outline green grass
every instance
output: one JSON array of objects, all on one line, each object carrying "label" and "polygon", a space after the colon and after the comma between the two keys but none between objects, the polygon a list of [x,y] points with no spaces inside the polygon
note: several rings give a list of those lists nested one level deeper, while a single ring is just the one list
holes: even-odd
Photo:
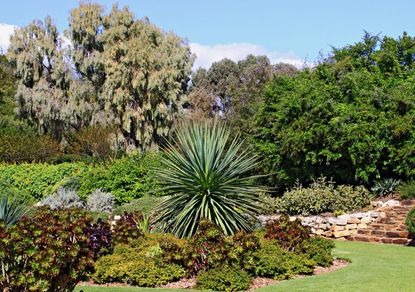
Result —
[{"label": "green grass", "polygon": [[[326,291],[345,292],[357,291],[362,292],[371,291],[406,292],[415,291],[415,247],[409,247],[350,242],[344,242],[338,241],[334,252],[335,256],[351,259],[352,263],[346,267],[330,273],[293,280],[284,281],[276,285],[263,288],[256,290],[265,292],[270,291],[317,291],[322,292]],[[170,292],[187,291],[192,290],[131,288],[109,287],[78,287],[75,291],[93,292],[97,291],[112,292],[135,292],[163,290]]]},{"label": "green grass", "polygon": [[415,247],[409,247],[350,242],[336,242],[336,248],[333,253],[339,257],[343,257],[351,259],[352,263],[346,267],[330,273],[298,279],[286,281],[276,285],[256,290],[261,292],[273,291],[330,291],[343,292],[357,291],[361,292],[372,291],[386,291],[391,292],[395,291],[404,292],[415,291]]}]

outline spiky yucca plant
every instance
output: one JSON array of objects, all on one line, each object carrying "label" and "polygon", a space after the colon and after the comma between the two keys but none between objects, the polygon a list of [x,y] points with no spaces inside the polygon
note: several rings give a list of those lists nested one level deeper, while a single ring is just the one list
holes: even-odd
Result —
[{"label": "spiky yucca plant", "polygon": [[251,231],[250,217],[260,212],[257,202],[260,189],[252,184],[257,176],[249,175],[258,163],[258,158],[246,149],[238,138],[230,140],[230,130],[217,122],[202,122],[190,124],[184,124],[176,131],[173,143],[169,143],[162,159],[161,167],[156,170],[156,175],[165,185],[164,191],[171,197],[156,207],[155,211],[156,215],[155,224],[161,231],[172,233],[180,237],[190,237],[195,233],[201,219],[208,219],[220,226],[228,236],[238,230]]},{"label": "spiky yucca plant", "polygon": [[28,207],[23,203],[18,201],[19,200],[11,199],[9,198],[9,194],[4,194],[0,196],[0,224],[4,224],[6,226],[11,226],[15,224],[25,215],[30,211],[30,208]]}]

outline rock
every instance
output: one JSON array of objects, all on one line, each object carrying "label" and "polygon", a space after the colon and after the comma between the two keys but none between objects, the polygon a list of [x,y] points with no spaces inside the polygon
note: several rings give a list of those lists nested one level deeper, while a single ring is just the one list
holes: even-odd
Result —
[{"label": "rock", "polygon": [[360,219],[363,218],[369,217],[370,216],[366,213],[360,212],[359,213],[355,213],[350,215],[352,217]]},{"label": "rock", "polygon": [[356,218],[353,217],[351,218],[347,221],[347,224],[357,224],[361,222],[362,221]]},{"label": "rock", "polygon": [[320,229],[325,230],[329,229],[330,225],[326,223],[324,224],[319,224],[318,227]]},{"label": "rock", "polygon": [[333,234],[334,237],[337,238],[350,236],[351,234],[349,230],[345,230],[341,231],[334,231]]},{"label": "rock", "polygon": [[316,234],[321,236],[322,234],[323,236],[324,231],[320,229],[317,229],[315,233]]},{"label": "rock", "polygon": [[357,229],[357,224],[347,224],[346,227],[346,229]]},{"label": "rock", "polygon": [[371,222],[373,220],[369,217],[365,217],[360,220],[362,224],[367,224]]},{"label": "rock", "polygon": [[370,211],[366,213],[370,214],[369,215],[369,217],[373,218],[377,218],[380,217],[380,213],[375,211]]},{"label": "rock", "polygon": [[343,226],[347,224],[347,219],[338,218],[330,217],[329,219],[328,217],[328,222],[332,225],[339,225]]},{"label": "rock", "polygon": [[359,229],[366,229],[368,227],[367,224],[361,223],[362,224],[358,224],[357,227]]},{"label": "rock", "polygon": [[371,201],[371,206],[375,208],[379,208],[380,207],[384,204],[383,203],[382,201]]},{"label": "rock", "polygon": [[347,214],[343,214],[343,215],[338,216],[337,219],[344,220],[346,220],[347,221],[351,219],[351,215]]},{"label": "rock", "polygon": [[343,226],[338,226],[334,225],[330,227],[330,230],[335,231],[341,231],[345,230],[345,227]]},{"label": "rock", "polygon": [[385,203],[383,203],[381,207],[386,207],[399,206],[400,204],[401,203],[397,200],[390,200],[386,201]]}]

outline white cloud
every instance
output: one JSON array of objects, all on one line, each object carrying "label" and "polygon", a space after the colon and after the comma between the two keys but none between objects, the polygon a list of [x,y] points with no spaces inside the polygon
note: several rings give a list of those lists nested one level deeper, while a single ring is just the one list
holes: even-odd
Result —
[{"label": "white cloud", "polygon": [[14,31],[17,27],[13,25],[5,24],[0,23],[0,50],[4,52],[6,51],[10,43],[10,37],[14,32]]},{"label": "white cloud", "polygon": [[277,52],[269,51],[262,46],[248,43],[223,44],[210,46],[203,45],[196,43],[190,43],[191,50],[197,57],[193,68],[203,67],[204,68],[209,68],[213,62],[226,58],[236,61],[243,60],[248,54],[259,55],[266,55],[273,64],[282,62],[291,64],[297,67],[301,67],[307,64],[304,60],[297,56],[292,51],[286,52]]}]

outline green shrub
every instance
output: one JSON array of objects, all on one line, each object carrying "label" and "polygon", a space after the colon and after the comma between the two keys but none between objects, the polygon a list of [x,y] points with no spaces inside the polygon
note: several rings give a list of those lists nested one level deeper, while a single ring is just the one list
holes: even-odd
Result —
[{"label": "green shrub", "polygon": [[265,228],[266,229],[265,238],[274,240],[279,246],[285,250],[292,251],[298,251],[305,240],[309,239],[311,231],[309,227],[303,226],[300,219],[297,219],[291,222],[289,216],[285,215],[281,215],[279,219],[273,222],[267,224]]},{"label": "green shrub", "polygon": [[410,233],[414,233],[415,235],[415,208],[412,208],[408,214],[407,213],[406,222],[405,221],[407,229]]},{"label": "green shrub", "polygon": [[171,256],[172,250],[179,246],[176,241],[167,236],[158,235],[160,236],[150,238],[142,237],[134,241],[130,241],[129,245],[123,244],[119,244],[115,246],[113,254],[101,257],[95,264],[95,272],[91,278],[97,283],[109,283],[118,282],[147,287],[155,287],[182,278],[186,274],[184,268],[178,264],[174,263],[175,259]]},{"label": "green shrub", "polygon": [[114,195],[118,204],[126,203],[138,198],[148,195],[158,196],[163,194],[160,190],[160,186],[155,177],[151,174],[151,170],[159,164],[159,154],[155,153],[149,153],[145,155],[126,156],[113,162],[95,167],[86,173],[79,177],[79,193],[82,198],[86,198],[92,192],[99,188],[105,192],[109,192]]},{"label": "green shrub", "polygon": [[320,237],[312,237],[302,242],[301,252],[306,255],[309,259],[313,260],[318,266],[326,267],[330,266],[333,262],[332,250],[335,246],[334,241],[330,240]]},{"label": "green shrub", "polygon": [[65,187],[72,183],[70,179],[71,177],[80,176],[86,173],[90,167],[82,163],[65,163],[57,165],[52,165],[44,163],[34,164],[23,163],[21,164],[0,164],[0,185],[5,185],[14,188],[20,192],[25,194],[35,200],[39,200],[46,196],[55,192],[61,187]]},{"label": "green shrub", "polygon": [[149,214],[153,211],[156,206],[166,200],[166,197],[158,197],[146,195],[145,194],[142,198],[134,199],[128,203],[122,205],[116,208],[115,207],[114,214],[120,215],[126,212],[129,213],[134,213],[141,212],[144,214]]},{"label": "green shrub", "polygon": [[401,198],[404,199],[414,199],[415,197],[415,180],[413,180],[402,184],[398,189],[398,192]]},{"label": "green shrub", "polygon": [[367,189],[362,186],[354,186],[340,185],[336,187],[332,181],[326,181],[325,178],[319,178],[312,183],[309,187],[304,187],[301,185],[296,185],[290,190],[284,193],[282,197],[276,200],[277,206],[275,208],[281,212],[286,212],[290,214],[302,214],[306,215],[315,214],[319,214],[325,212],[329,212],[342,211],[346,212],[360,209],[369,205],[373,196]]},{"label": "green shrub", "polygon": [[252,279],[250,275],[239,267],[222,266],[211,270],[202,272],[198,277],[196,287],[199,289],[205,289],[217,291],[244,291],[249,289]]},{"label": "green shrub", "polygon": [[139,213],[124,213],[121,218],[117,220],[113,228],[113,240],[115,244],[124,243],[126,244],[138,238],[143,236],[143,232],[140,228],[139,221],[143,219],[143,215]]},{"label": "green shrub", "polygon": [[265,277],[270,277],[276,279],[286,279],[298,274],[311,274],[316,263],[312,260],[309,259],[304,255],[286,251],[276,244],[271,241],[263,241],[260,248],[254,253],[255,261],[250,265],[246,266],[249,271],[256,276]]},{"label": "green shrub", "polygon": [[30,218],[26,217],[20,220],[16,225],[6,228],[0,226],[0,267],[2,271],[0,275],[0,289],[7,291],[60,291],[72,291],[77,283],[93,266],[94,252],[99,252],[98,248],[91,246],[90,232],[91,228],[91,217],[82,212],[76,210],[54,211],[43,209]]},{"label": "green shrub", "polygon": [[414,46],[413,38],[406,34],[397,38],[374,36],[366,33],[362,40],[354,44],[334,49],[331,55],[310,70],[302,70],[293,76],[279,76],[273,79],[264,90],[264,101],[261,109],[257,111],[254,138],[259,154],[264,158],[263,171],[269,179],[269,183],[282,188],[291,187],[298,178],[301,183],[306,183],[321,175],[332,178],[342,184],[357,184],[366,183],[393,174],[407,179],[414,178],[415,174],[414,162],[415,154],[413,150],[415,130],[415,89],[413,63],[413,55],[402,53],[404,47],[413,50]]}]

